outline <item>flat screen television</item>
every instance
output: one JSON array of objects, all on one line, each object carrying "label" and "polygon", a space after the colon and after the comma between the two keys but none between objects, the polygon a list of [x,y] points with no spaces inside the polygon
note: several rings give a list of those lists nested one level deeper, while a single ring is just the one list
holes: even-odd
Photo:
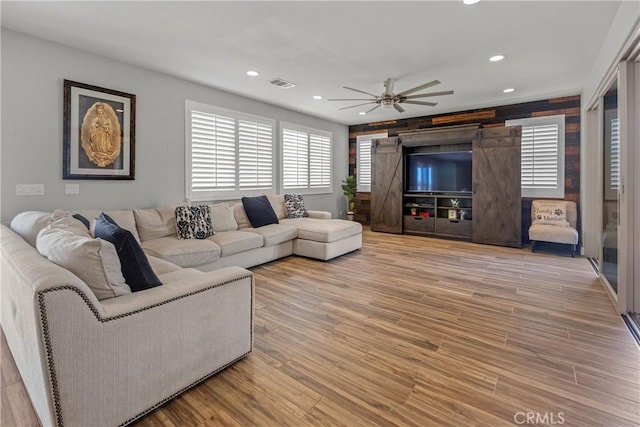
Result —
[{"label": "flat screen television", "polygon": [[459,152],[417,153],[407,154],[405,158],[405,192],[412,193],[470,193],[472,189],[472,151],[461,151]]}]

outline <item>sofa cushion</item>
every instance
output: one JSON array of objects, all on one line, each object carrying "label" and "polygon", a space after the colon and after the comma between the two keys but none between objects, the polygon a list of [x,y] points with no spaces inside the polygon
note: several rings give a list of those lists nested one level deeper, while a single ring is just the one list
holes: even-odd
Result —
[{"label": "sofa cushion", "polygon": [[97,217],[95,228],[95,236],[111,243],[115,246],[121,264],[122,272],[126,282],[134,293],[143,290],[162,285],[162,283],[152,269],[146,256],[139,244],[133,236],[131,232],[122,228],[111,218],[104,213]]},{"label": "sofa cushion", "polygon": [[251,227],[251,223],[250,223],[243,206],[242,202],[238,202],[233,205],[234,211],[234,216],[238,225],[238,229],[249,228]]},{"label": "sofa cushion", "polygon": [[83,280],[93,292],[98,300],[101,300],[131,293],[130,287],[126,283],[121,270],[121,264],[114,245],[107,241],[100,239],[95,239],[87,233],[83,234],[72,228],[59,223],[47,226],[39,232],[36,242],[37,250],[52,262],[68,270]]},{"label": "sofa cushion", "polygon": [[[111,218],[122,228],[130,231],[136,240],[140,242],[140,237],[137,230],[135,217],[132,210],[113,210],[104,212]],[[80,210],[78,211],[72,211],[71,214],[79,214],[89,221],[91,225],[90,229],[93,236],[96,219],[104,211],[97,210]]]},{"label": "sofa cushion", "polygon": [[146,241],[142,242],[141,246],[147,254],[160,258],[182,267],[193,267],[213,262],[220,258],[220,247],[213,242],[207,239],[202,240],[194,239],[179,239],[174,235]]},{"label": "sofa cushion", "polygon": [[257,196],[255,197],[242,197],[242,203],[247,216],[252,227],[257,228],[265,225],[278,223],[278,219],[269,201],[266,196]]},{"label": "sofa cushion", "polygon": [[263,245],[263,239],[261,235],[247,231],[237,230],[239,231],[229,231],[217,233],[207,239],[213,242],[220,247],[222,257],[249,250],[262,247]]},{"label": "sofa cushion", "polygon": [[215,232],[233,231],[238,229],[238,224],[235,218],[233,203],[221,203],[209,205],[211,213],[211,219],[213,228]]},{"label": "sofa cushion", "polygon": [[139,236],[141,241],[149,240],[176,234],[175,213],[176,206],[166,206],[162,207],[147,209],[134,209],[133,211]]},{"label": "sofa cushion", "polygon": [[302,239],[328,243],[343,239],[354,235],[362,233],[362,226],[359,222],[336,219],[330,219],[295,218],[297,219],[288,219],[282,220],[283,224],[294,226],[298,228],[298,239]]},{"label": "sofa cushion", "polygon": [[257,228],[251,228],[246,230],[249,232],[258,234],[263,237],[264,241],[263,246],[273,246],[296,238],[298,232],[297,227],[280,223],[278,224],[272,224]]},{"label": "sofa cushion", "polygon": [[304,204],[304,200],[302,194],[284,194],[284,203],[285,205],[287,218],[303,218],[309,216]]},{"label": "sofa cushion", "polygon": [[168,284],[179,281],[187,279],[197,278],[201,276],[207,274],[201,271],[191,268],[180,268],[179,270],[165,273],[160,276],[163,283]]},{"label": "sofa cushion", "polygon": [[287,218],[284,195],[272,194],[267,194],[266,196],[274,211],[278,220],[282,219]]},{"label": "sofa cushion", "polygon": [[568,244],[574,245],[578,243],[579,235],[576,229],[568,225],[562,226],[551,224],[533,224],[529,229],[529,238],[533,241],[541,241]]},{"label": "sofa cushion", "polygon": [[10,224],[10,228],[19,235],[32,246],[35,248],[38,234],[43,228],[47,227],[52,215],[52,212],[31,211],[27,211],[18,214],[13,218]]},{"label": "sofa cushion", "polygon": [[162,279],[162,275],[170,272],[183,270],[184,269],[172,263],[161,258],[156,257],[151,255],[147,255],[148,260],[150,265],[154,272],[160,279],[164,284],[166,284]]},{"label": "sofa cushion", "polygon": [[179,206],[175,208],[176,224],[176,228],[177,234],[180,239],[205,239],[214,234],[214,230],[212,226],[211,216],[211,212],[208,205],[201,205],[197,206]]}]

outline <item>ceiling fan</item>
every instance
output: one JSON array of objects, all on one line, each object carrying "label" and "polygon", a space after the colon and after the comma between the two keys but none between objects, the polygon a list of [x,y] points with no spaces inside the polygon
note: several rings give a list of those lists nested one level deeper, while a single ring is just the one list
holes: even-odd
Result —
[{"label": "ceiling fan", "polygon": [[380,95],[376,95],[354,88],[344,86],[344,88],[353,91],[368,95],[372,98],[364,98],[339,99],[328,99],[328,101],[368,101],[363,103],[341,108],[338,110],[342,110],[372,104],[377,104],[365,113],[368,113],[380,107],[392,107],[402,114],[405,110],[400,104],[407,104],[431,106],[437,105],[437,103],[424,101],[417,101],[414,99],[454,94],[454,90],[411,95],[416,92],[423,90],[441,83],[438,79],[415,87],[396,94],[393,91],[395,80],[388,77],[384,83],[385,91]]}]

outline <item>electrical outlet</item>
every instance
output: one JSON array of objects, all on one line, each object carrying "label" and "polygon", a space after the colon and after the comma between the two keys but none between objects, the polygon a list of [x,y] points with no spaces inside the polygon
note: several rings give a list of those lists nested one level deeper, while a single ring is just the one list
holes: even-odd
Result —
[{"label": "electrical outlet", "polygon": [[339,215],[342,216],[344,215],[344,210],[339,210]]},{"label": "electrical outlet", "polygon": [[80,193],[79,188],[79,184],[66,184],[65,193],[65,194],[70,195],[76,195]]},{"label": "electrical outlet", "polygon": [[16,184],[16,196],[33,196],[44,195],[44,184]]}]

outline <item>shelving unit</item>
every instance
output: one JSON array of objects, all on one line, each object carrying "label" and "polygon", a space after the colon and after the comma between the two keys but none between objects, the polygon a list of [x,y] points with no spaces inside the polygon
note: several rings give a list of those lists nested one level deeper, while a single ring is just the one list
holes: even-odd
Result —
[{"label": "shelving unit", "polygon": [[428,235],[466,240],[472,240],[473,223],[472,194],[433,194],[409,193],[403,195],[403,232],[409,234]]}]

